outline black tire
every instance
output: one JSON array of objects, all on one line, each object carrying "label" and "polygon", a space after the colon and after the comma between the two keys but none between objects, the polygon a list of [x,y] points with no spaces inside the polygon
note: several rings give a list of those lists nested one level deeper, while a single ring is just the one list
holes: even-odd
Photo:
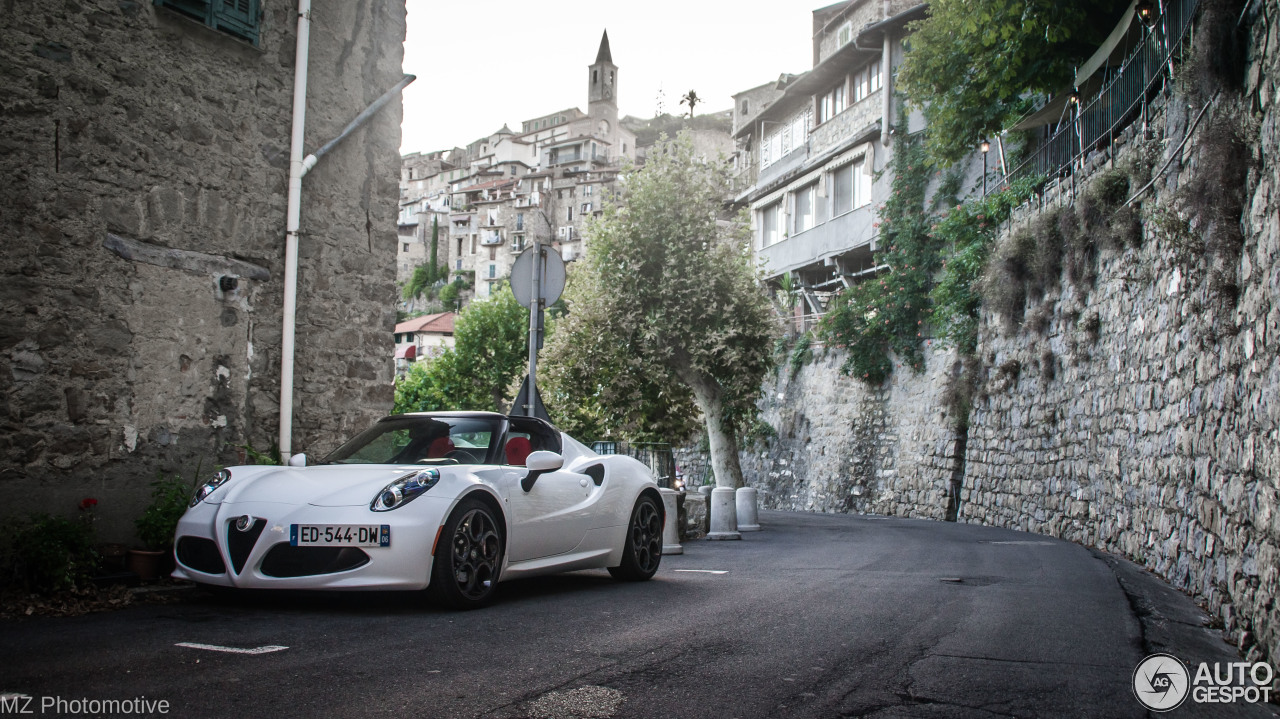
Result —
[{"label": "black tire", "polygon": [[608,571],[614,578],[625,581],[644,581],[650,579],[657,572],[660,562],[663,543],[663,514],[657,503],[651,496],[642,495],[637,501],[630,518],[624,543],[622,561],[618,567],[609,567]]},{"label": "black tire", "polygon": [[434,601],[449,608],[467,610],[486,606],[494,596],[504,552],[503,528],[494,511],[483,502],[476,499],[463,499],[446,522],[436,549],[428,591]]}]

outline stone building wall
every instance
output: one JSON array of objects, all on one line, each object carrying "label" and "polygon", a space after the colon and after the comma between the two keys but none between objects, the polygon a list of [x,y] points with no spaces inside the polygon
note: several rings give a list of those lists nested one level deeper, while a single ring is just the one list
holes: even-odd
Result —
[{"label": "stone building wall", "polygon": [[[69,512],[84,495],[99,498],[99,531],[104,540],[127,540],[156,473],[192,475],[236,460],[235,444],[268,449],[277,433],[284,235],[296,21],[291,3],[265,3],[257,47],[143,0],[34,0],[0,14],[0,63],[6,79],[0,106],[0,223],[5,250],[0,259],[0,422],[0,505],[7,516],[36,511]],[[390,407],[400,104],[393,103],[317,165],[303,182],[294,450],[321,453]],[[354,3],[318,0],[313,5],[306,146],[315,149],[400,78],[405,7],[395,0]]]},{"label": "stone building wall", "polygon": [[905,368],[897,370],[885,386],[872,388],[840,372],[845,354],[839,350],[814,349],[815,359],[793,375],[785,362],[766,383],[761,403],[761,419],[777,433],[739,454],[746,484],[757,488],[761,508],[824,512],[849,512],[944,518],[955,450],[952,424],[943,411],[941,398],[954,357],[951,352],[928,350],[925,370],[918,375]]}]

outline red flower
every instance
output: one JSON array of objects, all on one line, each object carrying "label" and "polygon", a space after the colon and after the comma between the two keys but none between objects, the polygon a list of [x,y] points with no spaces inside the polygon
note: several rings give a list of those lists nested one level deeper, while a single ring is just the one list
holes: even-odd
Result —
[{"label": "red flower", "polygon": [[82,510],[91,510],[98,505],[98,501],[96,498],[88,497],[81,500],[78,507]]}]

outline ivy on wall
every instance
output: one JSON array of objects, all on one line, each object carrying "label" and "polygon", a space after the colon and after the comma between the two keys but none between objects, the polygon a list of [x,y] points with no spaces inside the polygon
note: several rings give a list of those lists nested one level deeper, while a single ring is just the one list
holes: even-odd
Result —
[{"label": "ivy on wall", "polygon": [[940,248],[930,233],[931,216],[925,208],[926,191],[932,170],[926,159],[923,139],[920,135],[910,136],[901,122],[897,128],[898,145],[890,165],[893,178],[891,196],[879,211],[880,247],[877,259],[886,269],[872,279],[849,288],[834,298],[817,331],[820,337],[830,346],[846,348],[848,355],[841,370],[870,384],[880,384],[894,369],[891,353],[916,370],[923,369],[924,355],[921,346],[925,323],[929,315],[928,298],[933,276],[941,264]]}]

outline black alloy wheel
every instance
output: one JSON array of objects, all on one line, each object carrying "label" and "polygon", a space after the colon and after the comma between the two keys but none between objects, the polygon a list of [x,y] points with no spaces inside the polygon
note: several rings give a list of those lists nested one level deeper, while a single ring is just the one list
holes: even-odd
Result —
[{"label": "black alloy wheel", "polygon": [[491,509],[482,502],[474,499],[468,499],[461,502],[447,521],[436,553],[429,589],[438,602],[455,609],[472,609],[484,606],[492,599],[499,575],[503,553],[503,540],[501,528]]},{"label": "black alloy wheel", "polygon": [[656,572],[660,564],[663,541],[663,515],[656,502],[651,496],[642,495],[637,501],[632,513],[624,545],[622,561],[619,566],[609,568],[610,574],[616,578],[627,581],[641,581],[650,579]]}]

